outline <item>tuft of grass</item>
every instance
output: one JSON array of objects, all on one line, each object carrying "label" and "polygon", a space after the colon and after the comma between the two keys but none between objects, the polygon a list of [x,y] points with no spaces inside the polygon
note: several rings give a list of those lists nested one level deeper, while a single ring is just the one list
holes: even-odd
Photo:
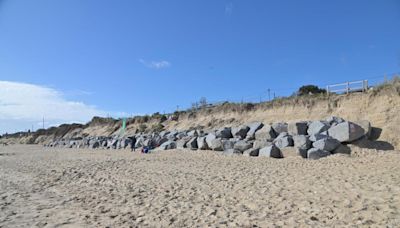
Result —
[{"label": "tuft of grass", "polygon": [[392,79],[385,82],[381,84],[374,87],[373,87],[372,91],[372,95],[377,95],[385,91],[392,91],[400,95],[400,76],[398,75],[397,75],[392,78]]}]

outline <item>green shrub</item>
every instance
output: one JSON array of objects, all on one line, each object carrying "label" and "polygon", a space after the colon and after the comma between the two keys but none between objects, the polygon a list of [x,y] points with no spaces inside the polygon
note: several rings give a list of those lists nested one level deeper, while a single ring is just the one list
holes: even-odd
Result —
[{"label": "green shrub", "polygon": [[326,93],[326,90],[324,89],[319,88],[318,86],[312,85],[305,85],[301,87],[300,87],[297,93],[298,96],[317,94]]}]

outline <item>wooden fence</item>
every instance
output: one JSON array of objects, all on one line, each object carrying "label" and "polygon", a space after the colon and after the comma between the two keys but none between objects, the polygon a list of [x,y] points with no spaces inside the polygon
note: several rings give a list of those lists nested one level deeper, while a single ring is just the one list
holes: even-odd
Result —
[{"label": "wooden fence", "polygon": [[337,93],[348,94],[352,92],[364,92],[368,90],[368,80],[363,80],[359,81],[355,81],[337,84],[329,85],[326,88],[328,96],[331,93]]}]

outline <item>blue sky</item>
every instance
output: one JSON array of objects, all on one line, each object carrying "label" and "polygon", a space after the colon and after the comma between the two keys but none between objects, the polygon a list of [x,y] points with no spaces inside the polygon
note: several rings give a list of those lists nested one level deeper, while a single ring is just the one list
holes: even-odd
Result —
[{"label": "blue sky", "polygon": [[[155,1],[57,0],[0,0],[0,84],[0,132],[22,130],[40,122],[40,116],[49,116],[48,126],[62,122],[87,121],[92,114],[120,116],[127,115],[175,111],[177,104],[182,108],[204,96],[210,101],[231,100],[235,101],[267,99],[266,92],[269,87],[278,96],[289,95],[303,84],[315,84],[320,86],[350,80],[369,78],[400,71],[400,0],[343,1],[267,1],[263,0],[243,1],[213,0],[193,1]],[[39,110],[34,110],[34,101],[18,101],[15,97],[16,92],[34,98],[35,102],[51,103],[57,100],[62,105],[56,109],[63,111],[64,116],[43,104]],[[21,115],[12,115],[17,105]],[[79,104],[81,112],[77,112],[78,108],[70,103]],[[32,106],[29,112],[23,109],[28,106]],[[68,118],[69,110],[75,113]]]}]

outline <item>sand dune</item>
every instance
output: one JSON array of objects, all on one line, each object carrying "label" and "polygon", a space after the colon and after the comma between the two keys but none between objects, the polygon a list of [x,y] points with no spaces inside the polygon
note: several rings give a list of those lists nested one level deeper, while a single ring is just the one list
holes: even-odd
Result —
[{"label": "sand dune", "polygon": [[299,158],[274,159],[236,156],[228,157],[209,151],[171,151],[145,155],[123,151],[50,149],[37,146],[17,146],[0,147],[0,227],[134,227],[139,226],[162,227],[225,226],[234,227],[269,227],[273,226],[292,227],[306,227],[349,226],[356,225],[400,227],[400,152],[388,152],[364,151],[349,157],[336,155],[316,161],[310,161]]}]

